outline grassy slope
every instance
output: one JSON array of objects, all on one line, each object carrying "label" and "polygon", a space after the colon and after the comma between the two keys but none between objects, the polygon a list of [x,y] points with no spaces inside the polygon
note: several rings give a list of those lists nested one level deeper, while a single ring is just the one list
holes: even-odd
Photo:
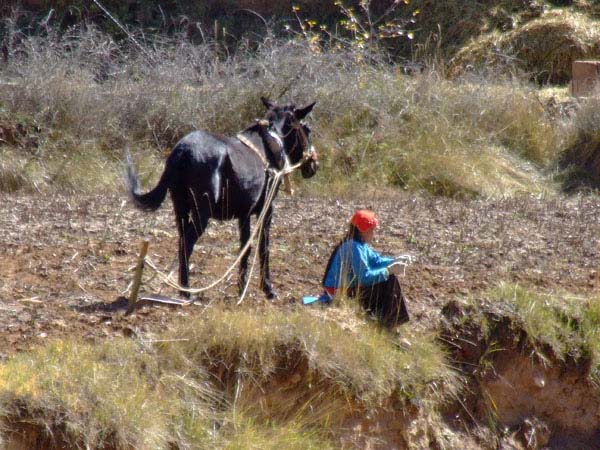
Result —
[{"label": "grassy slope", "polygon": [[150,341],[123,339],[100,345],[91,345],[72,342],[58,342],[15,357],[0,365],[0,408],[4,417],[16,424],[23,420],[35,423],[49,422],[49,429],[71,446],[81,445],[93,448],[112,445],[122,448],[159,449],[174,444],[182,448],[334,448],[350,418],[358,411],[376,413],[384,403],[400,404],[416,400],[432,411],[450,393],[456,391],[456,377],[444,362],[444,353],[430,334],[414,333],[399,339],[377,329],[367,321],[360,320],[349,327],[304,311],[286,312],[270,308],[262,311],[238,309],[209,308],[202,320],[196,319]]},{"label": "grassy slope", "polygon": [[[48,448],[60,442],[68,447],[157,449],[164,448],[338,448],[341,442],[361,447],[372,438],[422,449],[422,432],[447,448],[464,448],[449,429],[445,429],[438,413],[473,390],[460,391],[468,376],[484,383],[495,357],[505,351],[521,351],[525,357],[542,361],[545,368],[567,363],[565,367],[582,376],[576,365],[588,368],[585,376],[597,381],[599,362],[598,331],[598,298],[573,299],[567,295],[546,296],[514,285],[503,284],[484,295],[490,304],[469,303],[453,333],[457,348],[475,337],[461,332],[476,328],[483,331],[479,359],[464,364],[459,372],[452,369],[462,361],[447,359],[446,338],[440,340],[430,331],[416,332],[405,326],[399,336],[379,329],[356,310],[342,303],[334,318],[314,309],[292,310],[209,307],[202,318],[190,319],[161,335],[116,340],[94,345],[71,341],[58,341],[0,362],[0,417],[10,424],[3,436],[8,443],[12,437],[8,430],[19,431],[28,423],[39,433],[38,443],[48,431],[53,438],[45,437]],[[378,420],[393,415],[395,435],[377,427]],[[501,433],[492,434],[479,444],[487,449]],[[413,436],[409,422],[427,428]],[[358,416],[363,424],[358,432],[352,425]]]}]

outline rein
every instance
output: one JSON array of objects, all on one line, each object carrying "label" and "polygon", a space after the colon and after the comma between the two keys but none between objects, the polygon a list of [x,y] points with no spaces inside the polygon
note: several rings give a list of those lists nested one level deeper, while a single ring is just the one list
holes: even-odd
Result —
[{"label": "rein", "polygon": [[[292,125],[290,131],[282,136],[277,133],[278,137],[283,140],[289,136],[294,130],[298,133],[302,135],[302,136],[308,143],[308,139],[303,129],[302,124],[300,120]],[[308,144],[308,150],[303,151],[302,162],[306,162],[311,159],[316,159],[315,151],[312,145]],[[298,139],[295,140],[294,146],[290,149],[290,153],[295,149],[298,144]]]}]

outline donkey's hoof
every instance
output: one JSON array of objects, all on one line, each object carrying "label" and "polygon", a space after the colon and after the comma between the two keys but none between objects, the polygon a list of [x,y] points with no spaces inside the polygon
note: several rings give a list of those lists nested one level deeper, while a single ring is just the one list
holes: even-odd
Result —
[{"label": "donkey's hoof", "polygon": [[277,293],[275,290],[270,290],[265,292],[265,295],[268,300],[275,300],[278,298],[278,294]]}]

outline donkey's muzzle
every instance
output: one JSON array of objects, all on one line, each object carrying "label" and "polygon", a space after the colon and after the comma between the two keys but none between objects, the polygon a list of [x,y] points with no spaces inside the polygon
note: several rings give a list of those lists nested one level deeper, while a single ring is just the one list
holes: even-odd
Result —
[{"label": "donkey's muzzle", "polygon": [[316,151],[311,146],[311,151],[301,166],[301,171],[303,178],[309,178],[315,175],[319,168],[318,156]]}]

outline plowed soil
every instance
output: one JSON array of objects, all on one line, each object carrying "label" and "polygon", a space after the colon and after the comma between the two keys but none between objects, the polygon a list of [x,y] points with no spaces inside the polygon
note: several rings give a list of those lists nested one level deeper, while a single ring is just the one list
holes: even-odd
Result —
[{"label": "plowed soil", "polygon": [[[356,200],[295,197],[279,194],[271,235],[271,268],[273,283],[280,297],[271,303],[280,308],[307,308],[300,303],[301,296],[318,293],[320,280],[331,248],[343,235],[352,212],[357,207],[373,208],[382,219],[374,247],[386,255],[410,254],[417,258],[402,277],[414,327],[432,327],[443,304],[457,296],[480,295],[501,281],[517,282],[544,292],[560,292],[584,296],[597,292],[600,225],[600,201],[594,197],[484,201],[459,201],[418,197],[400,193]],[[201,314],[208,302],[237,303],[237,269],[220,285],[199,295],[196,305],[182,308],[149,305],[125,316],[126,299],[141,240],[150,240],[149,256],[163,271],[176,270],[177,238],[169,199],[157,213],[143,213],[134,209],[125,195],[74,196],[38,194],[0,194],[0,359],[55,337],[75,336],[87,341],[161,331],[184,315]],[[205,286],[220,276],[235,259],[239,245],[236,222],[211,224],[192,255],[191,281],[194,288]],[[177,297],[177,291],[165,284],[147,267],[141,292]],[[264,305],[269,303],[258,288],[258,263],[244,303]]]}]

